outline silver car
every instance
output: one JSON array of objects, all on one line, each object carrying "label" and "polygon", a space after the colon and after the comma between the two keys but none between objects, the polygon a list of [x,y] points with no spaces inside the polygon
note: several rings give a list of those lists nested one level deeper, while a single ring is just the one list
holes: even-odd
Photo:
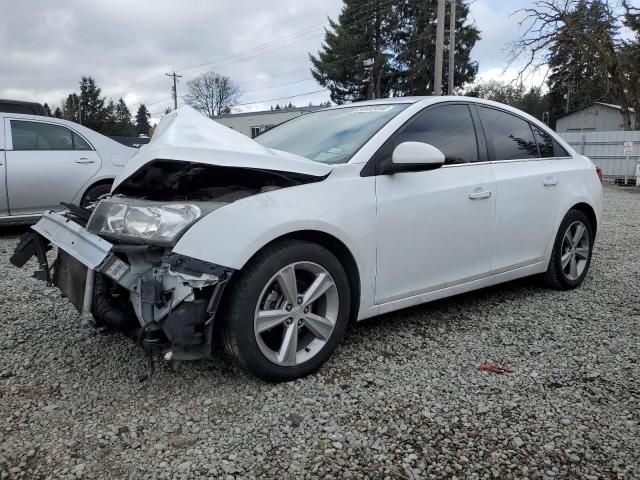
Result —
[{"label": "silver car", "polygon": [[110,191],[114,179],[132,155],[137,151],[76,123],[54,118],[32,115],[0,113],[0,223],[21,223],[33,221],[48,210],[61,210],[60,203],[64,202],[85,205],[91,203]]}]

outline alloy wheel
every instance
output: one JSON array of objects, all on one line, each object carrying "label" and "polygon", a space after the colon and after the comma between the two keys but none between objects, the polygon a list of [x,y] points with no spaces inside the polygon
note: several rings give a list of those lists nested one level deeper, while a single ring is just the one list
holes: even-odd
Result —
[{"label": "alloy wheel", "polygon": [[295,366],[304,363],[320,352],[330,339],[335,328],[339,310],[339,297],[335,281],[326,269],[314,262],[297,262],[284,267],[269,280],[260,294],[254,317],[254,332],[257,343],[263,355],[275,364],[283,366]]},{"label": "alloy wheel", "polygon": [[563,238],[561,252],[561,267],[567,279],[574,281],[578,279],[583,273],[587,265],[590,252],[590,242],[588,230],[584,223],[580,221],[575,221],[566,230]]}]

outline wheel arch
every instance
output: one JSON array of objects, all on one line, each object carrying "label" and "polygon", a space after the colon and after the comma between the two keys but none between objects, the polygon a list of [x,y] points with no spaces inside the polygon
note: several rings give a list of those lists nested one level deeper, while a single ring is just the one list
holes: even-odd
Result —
[{"label": "wheel arch", "polygon": [[567,212],[571,210],[576,210],[580,211],[586,215],[590,222],[593,230],[593,234],[595,238],[598,226],[597,216],[592,206],[584,202],[573,205]]},{"label": "wheel arch", "polygon": [[115,177],[103,177],[96,179],[91,179],[82,189],[76,198],[78,203],[82,201],[89,190],[96,186],[101,185],[113,185],[114,181],[115,181]]},{"label": "wheel arch", "polygon": [[[350,321],[355,321],[359,312],[361,296],[361,285],[360,272],[354,256],[350,249],[341,240],[334,236],[325,232],[317,230],[300,230],[288,233],[275,238],[260,248],[253,254],[252,258],[264,249],[284,240],[301,240],[315,243],[322,246],[328,250],[338,259],[345,270],[349,282],[351,302],[350,309]],[[250,258],[245,264],[249,262]]]}]

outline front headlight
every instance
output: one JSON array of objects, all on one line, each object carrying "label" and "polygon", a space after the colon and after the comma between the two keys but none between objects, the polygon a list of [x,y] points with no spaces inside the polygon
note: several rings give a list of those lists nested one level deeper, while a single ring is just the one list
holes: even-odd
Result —
[{"label": "front headlight", "polygon": [[179,235],[203,215],[201,208],[197,205],[185,203],[172,203],[168,204],[134,199],[120,199],[116,197],[101,201],[94,211],[87,226],[87,230],[93,233],[119,239],[169,246],[174,244]]}]

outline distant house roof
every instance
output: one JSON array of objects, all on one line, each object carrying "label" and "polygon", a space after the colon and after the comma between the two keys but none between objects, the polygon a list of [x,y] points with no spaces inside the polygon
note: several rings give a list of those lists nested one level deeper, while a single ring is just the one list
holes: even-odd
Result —
[{"label": "distant house roof", "polygon": [[[620,111],[621,111],[621,106],[619,105],[611,104],[603,102],[595,102],[592,104],[579,109],[563,115],[557,118],[562,118],[590,108],[594,106],[595,105],[599,105]],[[630,113],[634,113],[634,109],[633,108],[629,108]]]},{"label": "distant house roof", "polygon": [[234,113],[223,115],[216,116],[215,119],[222,118],[238,117],[247,116],[265,115],[277,113],[287,113],[292,112],[311,113],[325,108],[327,107],[315,106],[307,106],[309,107],[304,107],[284,108],[269,110],[249,112]]},{"label": "distant house roof", "polygon": [[135,148],[139,148],[144,145],[150,142],[150,137],[138,137],[116,136],[110,136],[110,138],[126,146]]},{"label": "distant house roof", "polygon": [[[621,106],[619,105],[612,104],[601,102],[595,102],[595,104],[606,106],[612,108],[619,110],[621,110]],[[634,109],[633,108],[629,108],[630,113],[634,113]]]}]

